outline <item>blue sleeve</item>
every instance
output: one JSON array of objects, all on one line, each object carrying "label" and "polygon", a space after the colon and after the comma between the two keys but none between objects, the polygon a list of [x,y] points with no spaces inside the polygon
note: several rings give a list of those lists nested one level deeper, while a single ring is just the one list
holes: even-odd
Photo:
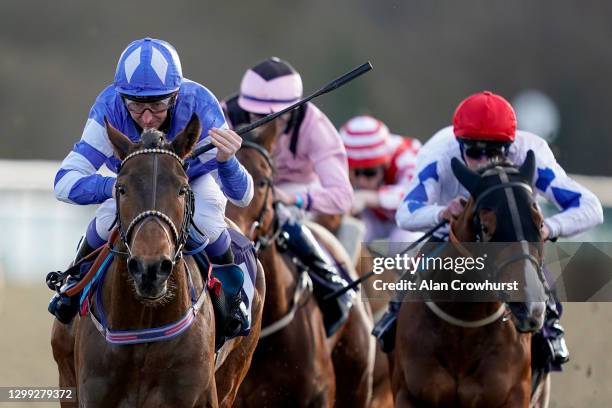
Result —
[{"label": "blue sleeve", "polygon": [[233,200],[242,201],[247,194],[249,189],[249,182],[250,176],[246,170],[233,155],[230,159],[224,162],[218,162],[218,174],[222,190],[227,197]]},{"label": "blue sleeve", "polygon": [[89,176],[83,177],[76,181],[69,194],[69,198],[73,203],[84,205],[88,204],[101,203],[112,197],[112,193],[115,181],[115,177],[106,177],[99,174],[94,174]]},{"label": "blue sleeve", "polygon": [[62,201],[82,205],[100,203],[111,197],[115,178],[102,176],[95,173],[114,153],[113,148],[108,139],[104,125],[103,119],[106,114],[112,122],[114,110],[109,107],[109,102],[114,97],[113,90],[107,87],[98,97],[91,110],[80,140],[63,161],[54,181],[54,189],[56,197]]},{"label": "blue sleeve", "polygon": [[213,128],[221,128],[228,127],[220,104],[215,96],[203,86],[198,94],[197,109],[197,114],[201,122],[202,128],[202,132],[198,141],[201,142],[208,137],[208,132]]}]

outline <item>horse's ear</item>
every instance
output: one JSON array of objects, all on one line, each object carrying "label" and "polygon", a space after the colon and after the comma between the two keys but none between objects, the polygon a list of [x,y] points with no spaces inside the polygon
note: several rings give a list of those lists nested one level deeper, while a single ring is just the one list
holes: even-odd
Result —
[{"label": "horse's ear", "polygon": [[453,158],[451,162],[451,167],[453,172],[455,176],[462,185],[469,191],[472,196],[475,196],[476,190],[480,183],[481,178],[479,174],[475,172],[470,169],[457,158]]},{"label": "horse's ear", "polygon": [[110,141],[118,158],[122,160],[125,158],[132,147],[134,145],[129,138],[110,124],[106,116],[104,118],[106,130]]},{"label": "horse's ear", "polygon": [[202,131],[201,125],[198,117],[194,112],[187,126],[174,138],[171,144],[173,150],[179,157],[184,158],[189,154],[197,142]]},{"label": "horse's ear", "polygon": [[520,166],[519,171],[522,177],[530,184],[532,183],[535,172],[535,153],[530,149],[527,153],[526,158],[522,165]]}]

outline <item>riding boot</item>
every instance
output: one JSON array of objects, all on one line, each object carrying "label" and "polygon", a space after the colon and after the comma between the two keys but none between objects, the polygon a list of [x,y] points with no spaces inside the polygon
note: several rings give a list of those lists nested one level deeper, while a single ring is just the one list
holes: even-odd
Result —
[{"label": "riding boot", "polygon": [[234,262],[234,256],[230,246],[223,254],[215,256],[211,255],[209,255],[209,259],[212,264],[219,265],[224,265],[233,264]]},{"label": "riding boot", "polygon": [[[219,350],[226,341],[237,336],[249,335],[250,329],[250,318],[245,301],[246,297],[242,289],[244,281],[244,275],[242,270],[239,266],[234,264],[234,257],[231,246],[220,255],[207,255],[203,251],[193,254],[194,259],[203,273],[208,270],[209,263],[213,264],[211,279],[217,280],[220,284],[216,285],[208,285],[215,315],[216,331],[216,350]],[[192,242],[188,242],[188,247],[199,247]],[[210,277],[204,276],[205,280]]]},{"label": "riding boot", "polygon": [[564,337],[565,332],[560,323],[560,319],[562,312],[562,305],[556,301],[552,295],[546,302],[546,317],[544,325],[548,335],[548,339],[552,356],[552,366],[560,369],[561,365],[567,363],[569,360],[569,352]]},{"label": "riding boot", "polygon": [[334,334],[348,318],[355,292],[351,290],[332,299],[324,300],[326,296],[348,286],[347,281],[341,277],[336,266],[327,261],[327,256],[317,242],[309,229],[298,221],[289,219],[281,227],[283,232],[279,238],[279,248],[288,250],[297,257],[301,267],[307,270],[313,282],[313,291],[323,315],[325,329],[328,337]]},{"label": "riding boot", "polygon": [[[67,278],[57,293],[52,297],[48,306],[48,311],[58,319],[62,323],[69,324],[78,312],[81,293],[80,292],[70,297],[65,294],[66,290],[75,285],[80,281],[88,270],[92,262],[85,262],[72,274],[68,274]],[[75,258],[69,267],[71,268],[84,258],[95,250],[88,243],[84,235],[79,244]]]},{"label": "riding boot", "polygon": [[395,344],[395,339],[398,315],[401,306],[401,302],[397,300],[390,300],[387,310],[375,325],[372,331],[372,335],[379,340],[381,346],[381,350],[386,353],[393,351]]},{"label": "riding boot", "polygon": [[535,360],[540,367],[544,367],[546,370],[561,371],[563,365],[569,361],[569,352],[564,337],[564,330],[560,323],[561,305],[557,303],[552,295],[546,302],[546,314],[544,324],[541,330],[533,335],[532,343],[532,347]]}]

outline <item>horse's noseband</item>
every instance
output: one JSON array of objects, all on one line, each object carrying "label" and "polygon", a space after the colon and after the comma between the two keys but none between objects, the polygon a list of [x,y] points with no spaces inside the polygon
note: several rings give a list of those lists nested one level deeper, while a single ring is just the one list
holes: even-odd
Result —
[{"label": "horse's noseband", "polygon": [[[131,233],[137,224],[149,217],[155,217],[161,220],[170,227],[176,246],[175,252],[172,258],[172,262],[175,263],[181,258],[183,249],[188,237],[188,233],[189,226],[193,221],[195,201],[193,192],[188,184],[184,190],[185,197],[184,216],[180,231],[176,226],[170,217],[162,212],[154,208],[149,210],[144,211],[135,216],[124,231],[122,224],[120,213],[120,197],[119,186],[115,185],[116,193],[116,220],[120,238],[122,243],[127,249],[127,255],[132,256],[132,252],[128,241]],[[185,162],[178,155],[171,151],[159,148],[148,148],[135,151],[127,156],[121,163],[118,171],[120,172],[126,162],[134,157],[145,154],[163,154],[168,155],[177,160],[183,169],[186,167]],[[154,189],[156,186],[157,174],[154,174]]]},{"label": "horse's noseband", "polygon": [[[520,172],[515,168],[508,168],[496,166],[486,171],[483,176],[497,175],[501,182],[487,188],[475,197],[475,201],[472,213],[472,218],[478,240],[482,242],[482,237],[480,234],[480,226],[481,222],[478,213],[485,198],[496,190],[504,189],[510,212],[510,215],[516,235],[516,242],[521,242],[521,253],[501,262],[490,275],[494,277],[502,270],[509,265],[522,260],[530,261],[535,267],[539,278],[546,287],[546,281],[543,275],[542,259],[539,260],[529,252],[527,245],[528,244],[521,224],[521,218],[515,196],[513,191],[516,189],[524,189],[531,197],[534,194],[532,186],[525,182],[521,181],[511,181],[507,174],[516,174]],[[541,256],[541,248],[538,249]]]}]

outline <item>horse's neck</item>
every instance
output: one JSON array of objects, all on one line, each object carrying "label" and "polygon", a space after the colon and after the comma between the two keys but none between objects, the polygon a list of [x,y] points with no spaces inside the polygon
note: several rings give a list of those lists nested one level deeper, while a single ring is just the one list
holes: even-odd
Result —
[{"label": "horse's neck", "polygon": [[266,296],[264,306],[264,325],[282,318],[290,309],[294,290],[297,283],[296,276],[284,259],[282,255],[278,250],[274,241],[271,245],[261,251],[259,257],[264,267],[266,279]]},{"label": "horse's neck", "polygon": [[262,133],[258,138],[257,143],[263,147],[271,154],[273,153],[273,150],[280,135],[276,130],[276,126],[271,126],[268,131]]},{"label": "horse's neck", "polygon": [[191,304],[191,300],[188,288],[185,267],[182,261],[177,263],[168,282],[168,290],[172,291],[172,295],[166,300],[162,300],[159,305],[149,306],[144,304],[136,296],[131,277],[129,276],[124,259],[119,258],[110,266],[106,280],[103,285],[102,299],[108,322],[109,327],[114,330],[120,330],[139,329],[157,327],[172,323],[182,318]]},{"label": "horse's neck", "polygon": [[[484,302],[470,301],[465,298],[465,293],[457,298],[452,297],[446,301],[437,303],[440,308],[452,316],[462,320],[471,321],[481,320],[490,316],[497,312],[502,305],[502,302],[496,301]],[[434,274],[433,279],[437,282],[445,282],[449,283],[458,278],[456,272],[452,270],[445,270]],[[449,242],[445,248],[439,256],[443,258],[450,257],[463,257],[467,256]],[[462,228],[457,231],[459,242],[466,243],[468,239],[473,240],[471,232],[466,233],[466,229]]]}]

